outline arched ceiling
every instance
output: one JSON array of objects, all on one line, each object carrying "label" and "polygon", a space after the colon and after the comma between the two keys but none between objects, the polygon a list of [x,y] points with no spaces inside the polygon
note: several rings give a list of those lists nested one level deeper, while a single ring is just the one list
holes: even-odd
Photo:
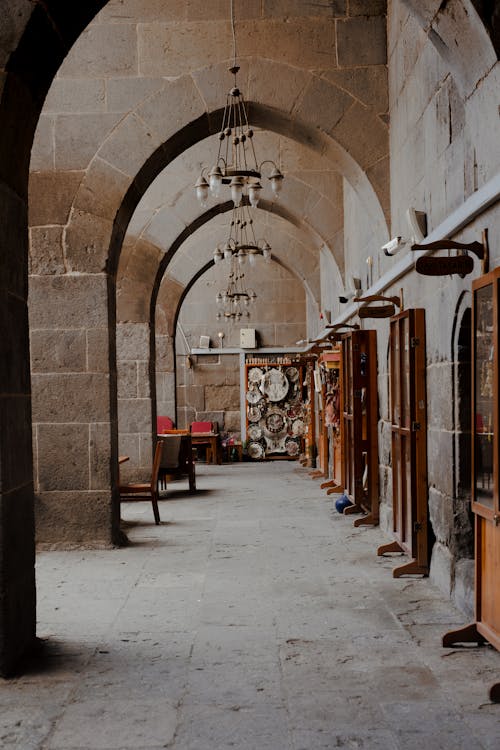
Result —
[{"label": "arched ceiling", "polygon": [[[229,3],[159,3],[155,0],[112,0],[86,29],[64,63],[47,100],[31,165],[37,173],[51,172],[81,175],[67,217],[63,240],[68,270],[98,272],[108,265],[109,246],[121,241],[131,216],[129,231],[163,249],[196,220],[198,210],[191,187],[201,163],[210,164],[213,141],[208,135],[216,130],[221,103],[230,82],[227,70],[231,39],[228,17]],[[385,23],[383,3],[374,4],[373,15],[346,13],[345,8],[293,3],[278,7],[235,2],[236,30],[241,66],[239,82],[250,104],[252,122],[264,129],[260,159],[278,153],[288,181],[283,203],[292,222],[301,223],[309,238],[294,243],[316,248],[324,243],[334,252],[339,268],[343,267],[342,248],[334,240],[342,227],[341,182],[345,177],[358,193],[380,236],[388,233],[383,213],[388,211],[386,110]],[[166,198],[160,206],[153,201],[157,185],[144,197],[149,184],[160,171],[168,187]],[[94,239],[80,252],[78,248],[91,231]]]}]

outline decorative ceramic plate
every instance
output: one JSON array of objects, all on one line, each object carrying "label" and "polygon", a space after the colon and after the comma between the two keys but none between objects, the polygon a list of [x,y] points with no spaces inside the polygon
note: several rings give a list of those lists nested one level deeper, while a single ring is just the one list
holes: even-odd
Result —
[{"label": "decorative ceramic plate", "polygon": [[247,452],[250,457],[255,459],[258,458],[262,458],[264,455],[264,448],[262,444],[258,442],[250,442],[247,447]]},{"label": "decorative ceramic plate", "polygon": [[260,407],[257,405],[253,405],[248,408],[248,420],[251,422],[257,422],[261,419],[262,415],[262,411]]},{"label": "decorative ceramic plate", "polygon": [[258,389],[252,389],[248,391],[247,390],[246,399],[249,404],[255,405],[262,399],[262,395]]},{"label": "decorative ceramic plate", "polygon": [[285,374],[289,381],[293,383],[298,381],[299,377],[299,372],[297,368],[293,366],[286,368]]},{"label": "decorative ceramic plate", "polygon": [[248,372],[248,383],[259,384],[261,380],[264,373],[262,369],[258,367],[252,367]]},{"label": "decorative ceramic plate", "polygon": [[305,434],[306,430],[306,425],[302,419],[298,418],[293,421],[292,426],[292,432],[294,436],[301,436]]},{"label": "decorative ceramic plate", "polygon": [[297,456],[300,451],[300,446],[298,441],[292,438],[287,438],[285,442],[285,450],[289,456]]},{"label": "decorative ceramic plate", "polygon": [[255,441],[259,440],[262,436],[262,430],[260,426],[256,424],[251,424],[253,425],[249,425],[247,433],[250,440]]},{"label": "decorative ceramic plate", "polygon": [[263,391],[269,400],[275,402],[281,401],[286,397],[289,387],[289,383],[284,373],[277,369],[271,369],[265,374],[263,382]]},{"label": "decorative ceramic plate", "polygon": [[284,430],[285,426],[285,419],[284,415],[280,412],[276,411],[272,411],[265,417],[265,424],[268,431],[272,434],[276,434],[280,433]]}]

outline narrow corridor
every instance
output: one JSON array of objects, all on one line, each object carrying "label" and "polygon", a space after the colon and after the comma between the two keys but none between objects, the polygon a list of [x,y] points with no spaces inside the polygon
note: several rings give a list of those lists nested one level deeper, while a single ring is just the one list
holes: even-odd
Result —
[{"label": "narrow corridor", "polygon": [[341,747],[374,750],[497,750],[500,745],[500,705],[488,704],[488,686],[500,677],[500,654],[489,647],[442,650],[441,634],[465,621],[427,579],[390,577],[395,561],[375,557],[376,546],[384,539],[377,528],[353,529],[352,520],[335,513],[333,501],[296,464],[276,463],[198,467],[198,494],[188,497],[185,482],[178,483],[160,509],[163,525],[155,528],[149,503],[122,506],[122,514],[131,543],[128,548],[100,551],[44,552],[38,556],[39,636],[48,640],[43,671],[33,666],[26,676],[0,684],[0,747],[27,750],[150,750],[169,747],[178,750],[317,750]]}]

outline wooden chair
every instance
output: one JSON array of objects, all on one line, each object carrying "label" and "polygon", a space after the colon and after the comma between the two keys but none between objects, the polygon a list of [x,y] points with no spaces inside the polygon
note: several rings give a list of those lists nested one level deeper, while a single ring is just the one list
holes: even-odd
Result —
[{"label": "wooden chair", "polygon": [[151,479],[150,483],[134,483],[119,485],[120,502],[128,501],[126,502],[145,501],[150,500],[152,504],[155,524],[160,524],[160,518],[158,506],[158,479],[163,446],[163,440],[158,440],[156,445],[153,463]]},{"label": "wooden chair", "polygon": [[195,468],[195,464],[193,460],[193,453],[191,437],[188,432],[178,432],[173,434],[169,433],[158,437],[164,442],[160,464],[159,479],[163,489],[166,489],[167,476],[176,479],[180,479],[187,476],[189,481],[189,490],[192,492],[196,490]]},{"label": "wooden chair", "polygon": [[197,446],[204,447],[206,452],[206,463],[215,463],[220,464],[222,461],[222,453],[220,447],[220,436],[218,430],[218,423],[210,421],[196,421],[191,423],[190,428],[193,446]]}]

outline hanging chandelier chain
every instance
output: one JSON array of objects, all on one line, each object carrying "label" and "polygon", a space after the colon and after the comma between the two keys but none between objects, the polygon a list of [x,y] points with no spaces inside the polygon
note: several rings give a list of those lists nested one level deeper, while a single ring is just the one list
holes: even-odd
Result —
[{"label": "hanging chandelier chain", "polygon": [[[234,16],[234,0],[230,0],[231,24],[232,37],[233,49],[233,69],[237,66],[236,60],[237,56],[236,47],[235,21]],[[236,78],[236,73],[235,76]]]},{"label": "hanging chandelier chain", "polygon": [[234,6],[234,0],[230,0],[231,20],[231,27],[233,42],[233,65],[230,70],[234,77],[234,85],[227,95],[222,120],[222,127],[219,133],[219,140],[217,160],[208,173],[209,183],[205,177],[203,168],[200,176],[195,185],[197,196],[202,206],[206,205],[210,192],[217,200],[223,185],[229,185],[234,206],[240,205],[245,193],[252,206],[257,206],[262,188],[261,181],[262,164],[271,163],[273,168],[268,176],[275,200],[280,193],[284,177],[275,162],[269,159],[259,164],[254,143],[254,133],[248,121],[248,114],[243,96],[237,85],[236,76],[240,69],[237,60]]}]

